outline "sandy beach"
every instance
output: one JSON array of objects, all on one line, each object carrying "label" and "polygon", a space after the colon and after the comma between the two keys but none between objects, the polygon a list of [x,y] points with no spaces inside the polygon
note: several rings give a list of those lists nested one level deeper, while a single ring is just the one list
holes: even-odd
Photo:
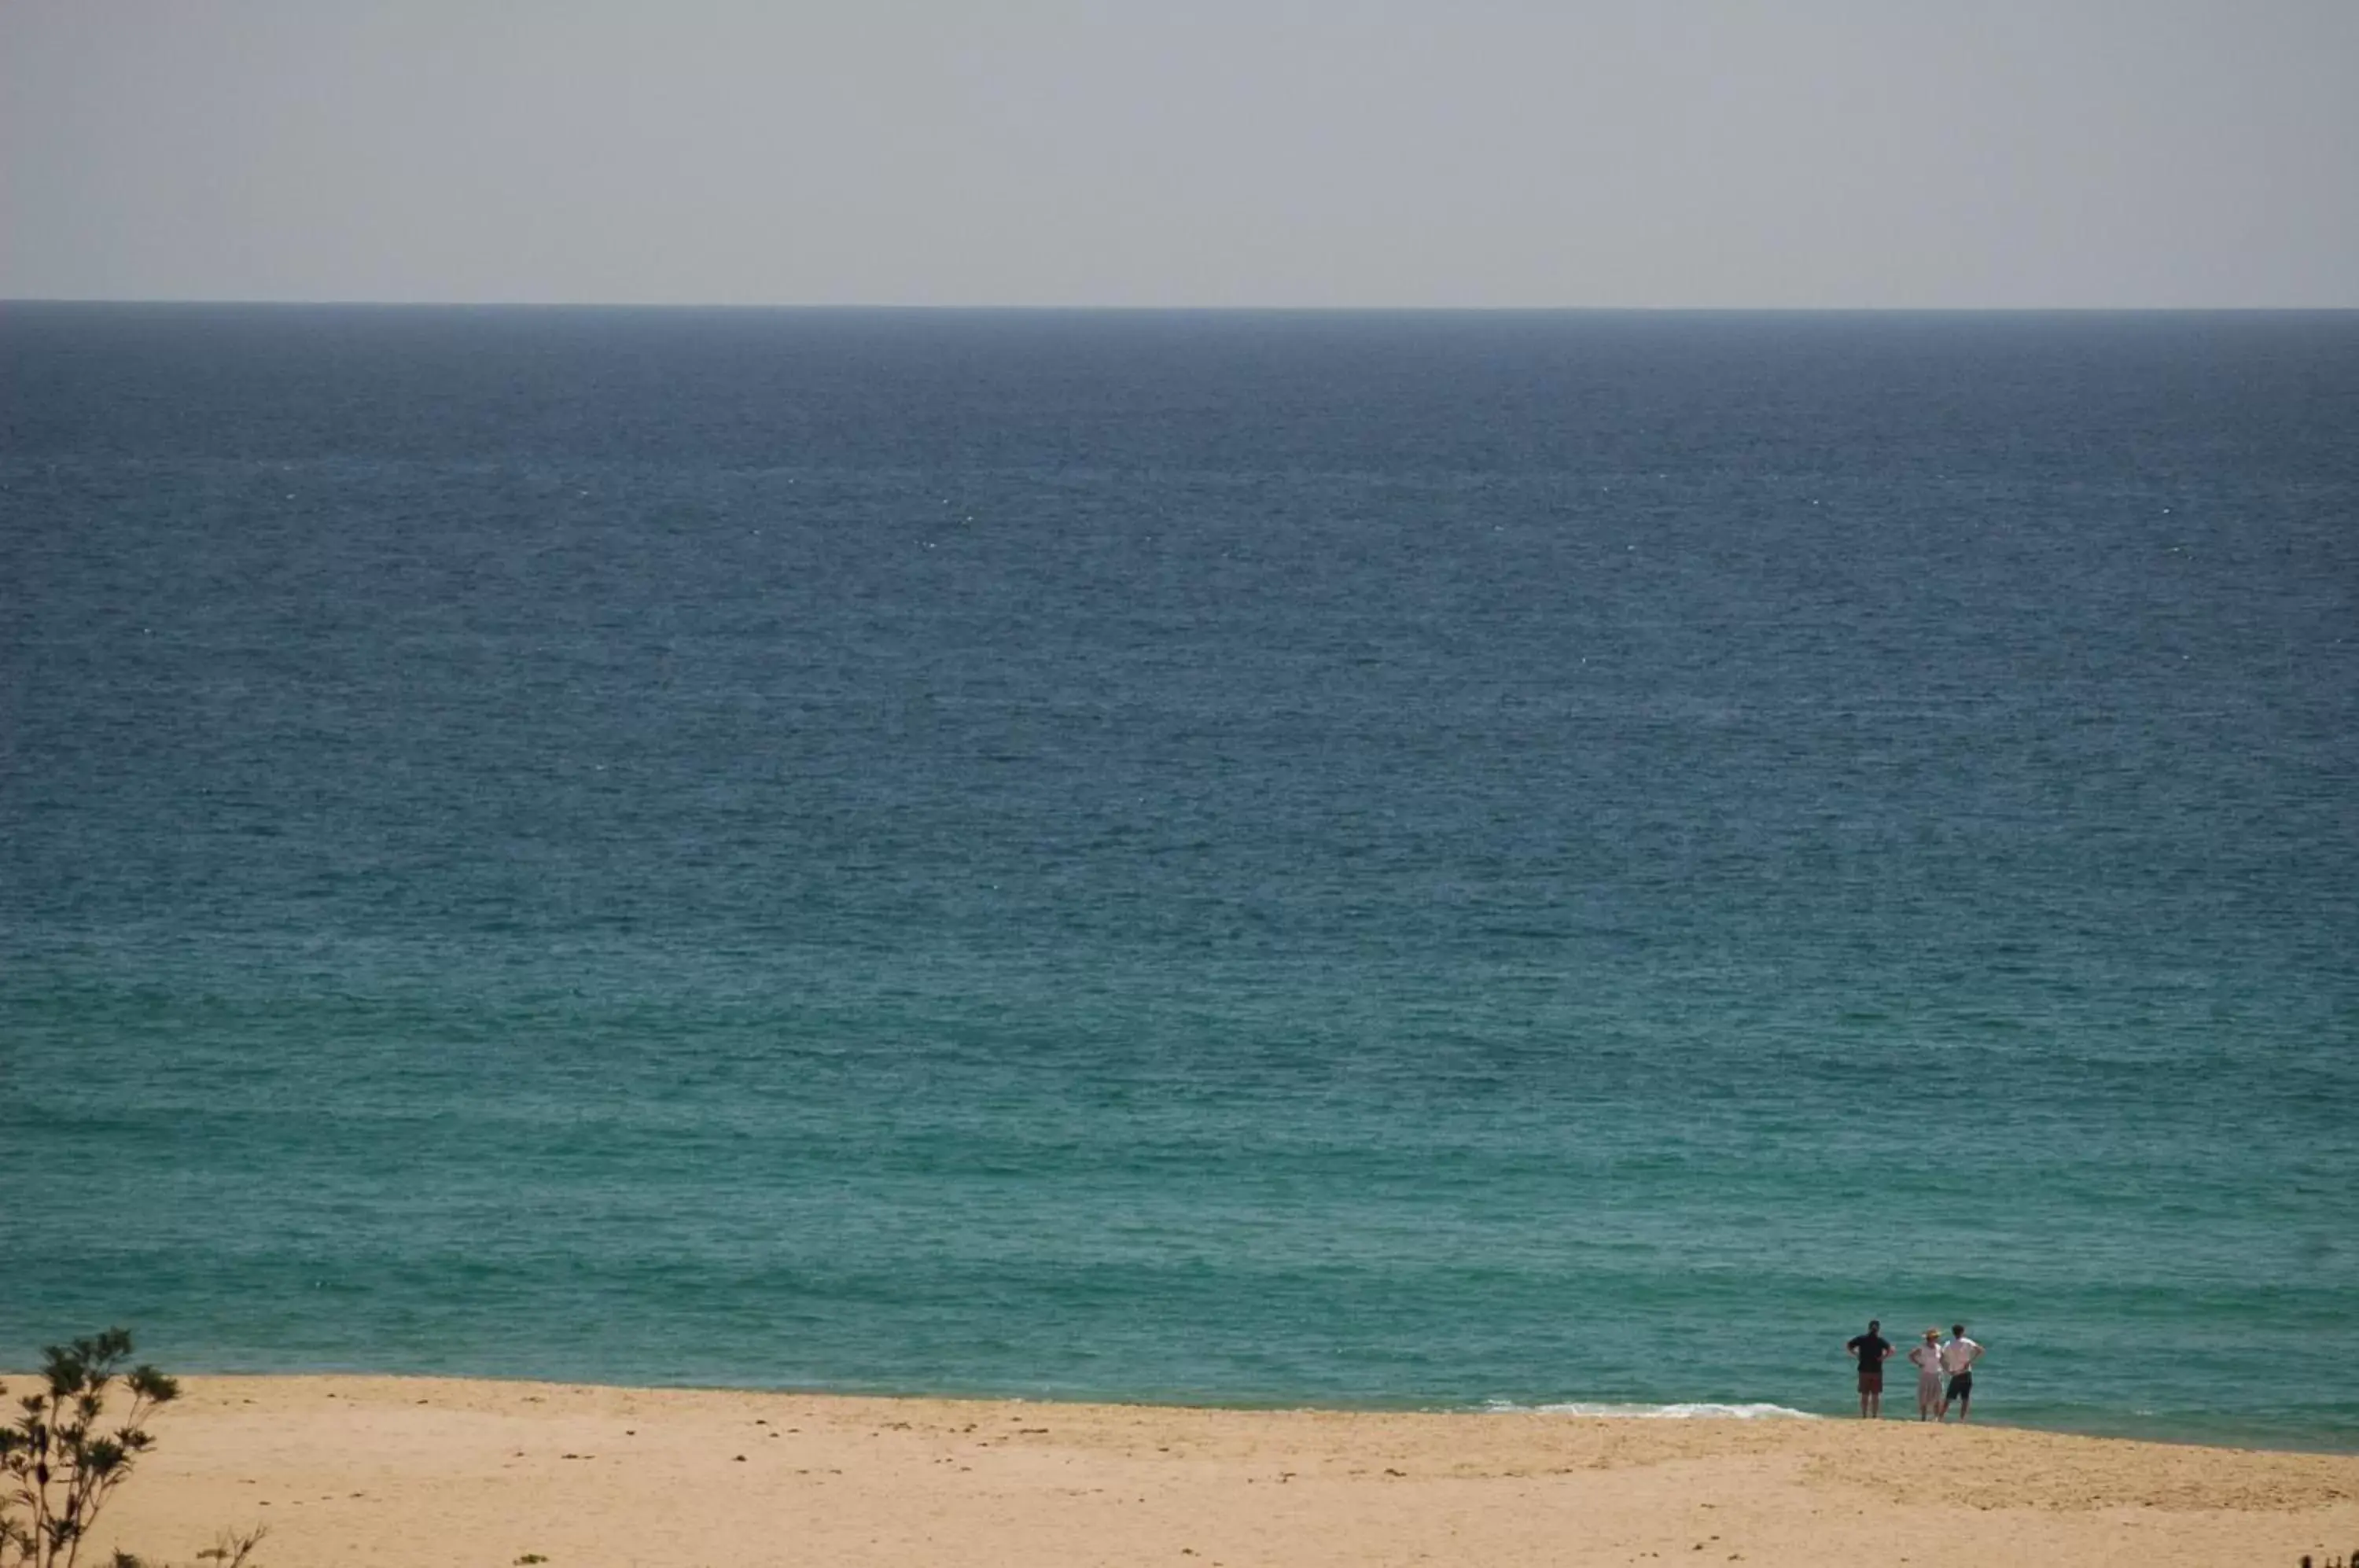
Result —
[{"label": "sandy beach", "polygon": [[111,1508],[100,1544],[188,1563],[224,1528],[267,1524],[263,1568],[334,1563],[435,1568],[745,1568],[771,1564],[1299,1564],[1743,1563],[1750,1564],[2283,1564],[2359,1547],[2359,1456],[2248,1452],[1895,1421],[1590,1419],[1544,1414],[1377,1414],[880,1399],[353,1377],[196,1377],[152,1425],[158,1445]]}]

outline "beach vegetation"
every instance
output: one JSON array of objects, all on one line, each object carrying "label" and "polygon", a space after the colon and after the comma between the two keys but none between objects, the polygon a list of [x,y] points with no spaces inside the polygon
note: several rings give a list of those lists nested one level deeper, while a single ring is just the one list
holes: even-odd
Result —
[{"label": "beach vegetation", "polygon": [[[81,1550],[104,1506],[153,1443],[143,1423],[153,1411],[179,1396],[178,1382],[145,1364],[127,1366],[134,1347],[130,1334],[119,1328],[45,1349],[38,1390],[19,1397],[14,1416],[0,1425],[0,1568],[75,1568]],[[107,1400],[117,1390],[129,1396],[119,1423],[105,1422]]]},{"label": "beach vegetation", "polygon": [[[214,1545],[198,1552],[195,1556],[201,1568],[248,1568],[253,1552],[268,1531],[268,1526],[256,1526],[242,1532],[224,1530],[217,1538]],[[169,1568],[168,1564],[158,1563],[118,1550],[110,1560],[109,1568]]]}]

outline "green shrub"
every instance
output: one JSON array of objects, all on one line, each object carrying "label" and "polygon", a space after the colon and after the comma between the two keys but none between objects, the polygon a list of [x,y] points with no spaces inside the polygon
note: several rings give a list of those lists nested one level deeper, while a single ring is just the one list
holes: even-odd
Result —
[{"label": "green shrub", "polygon": [[[141,1424],[154,1410],[178,1397],[178,1383],[145,1364],[125,1369],[134,1345],[127,1331],[114,1329],[44,1351],[43,1390],[22,1397],[15,1419],[0,1426],[0,1568],[74,1568],[80,1550],[103,1506],[153,1441]],[[123,1422],[109,1432],[101,1426],[107,1393],[118,1381],[131,1398]]]}]

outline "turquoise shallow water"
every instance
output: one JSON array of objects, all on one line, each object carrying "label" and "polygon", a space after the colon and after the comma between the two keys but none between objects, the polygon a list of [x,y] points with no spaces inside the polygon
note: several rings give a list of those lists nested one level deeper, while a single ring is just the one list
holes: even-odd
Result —
[{"label": "turquoise shallow water", "polygon": [[0,1362],[105,1322],[182,1368],[343,1368],[1263,1403],[1850,1405],[1843,1337],[1965,1317],[1986,1345],[1985,1412],[2040,1425],[2353,1448],[2359,1284],[2359,321],[2348,317],[1215,317],[5,308],[0,317]]}]

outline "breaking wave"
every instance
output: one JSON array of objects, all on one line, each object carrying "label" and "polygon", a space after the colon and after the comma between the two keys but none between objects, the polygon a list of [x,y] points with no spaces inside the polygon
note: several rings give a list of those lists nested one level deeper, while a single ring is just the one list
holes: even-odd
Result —
[{"label": "breaking wave", "polygon": [[1489,1411],[1536,1413],[1623,1419],[1809,1420],[1822,1419],[1812,1413],[1768,1403],[1735,1403],[1697,1402],[1659,1404],[1572,1402],[1529,1405],[1495,1399],[1483,1407]]}]

